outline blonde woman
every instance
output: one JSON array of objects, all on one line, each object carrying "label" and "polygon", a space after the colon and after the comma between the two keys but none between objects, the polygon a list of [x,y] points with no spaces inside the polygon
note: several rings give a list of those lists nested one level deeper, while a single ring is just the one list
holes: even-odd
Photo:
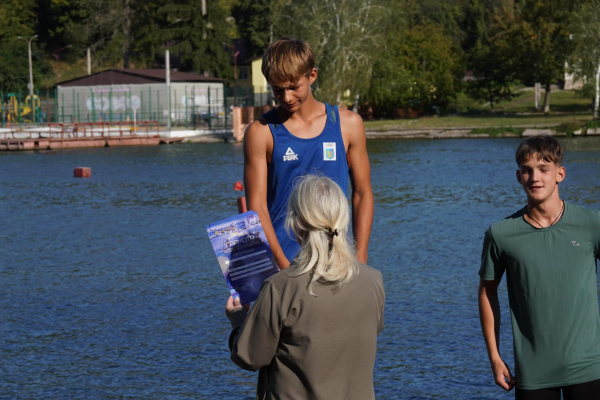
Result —
[{"label": "blonde woman", "polygon": [[302,249],[288,268],[268,278],[263,284],[259,297],[248,312],[230,297],[226,306],[226,313],[233,327],[229,342],[232,360],[241,368],[252,371],[260,370],[257,391],[257,399],[374,399],[373,372],[378,335],[383,329],[384,290],[381,273],[357,261],[347,235],[350,218],[347,199],[340,187],[331,178],[309,175],[302,178],[292,191],[288,204],[286,228],[293,233]]}]

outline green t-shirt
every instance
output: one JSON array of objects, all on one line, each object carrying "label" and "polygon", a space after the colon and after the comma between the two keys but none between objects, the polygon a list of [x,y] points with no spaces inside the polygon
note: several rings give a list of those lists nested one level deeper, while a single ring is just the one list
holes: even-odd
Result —
[{"label": "green t-shirt", "polygon": [[493,224],[485,234],[481,265],[479,275],[485,280],[499,280],[506,271],[509,302],[511,314],[515,360],[515,376],[518,388],[530,390],[571,385],[600,379],[600,317],[598,299],[596,259],[599,255],[600,243],[600,212],[565,202],[564,214],[558,222],[546,228],[537,229],[524,220],[524,209],[499,222]]}]

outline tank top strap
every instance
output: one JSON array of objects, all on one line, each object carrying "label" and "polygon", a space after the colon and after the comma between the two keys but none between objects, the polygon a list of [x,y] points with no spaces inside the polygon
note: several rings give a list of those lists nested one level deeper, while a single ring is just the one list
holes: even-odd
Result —
[{"label": "tank top strap", "polygon": [[267,112],[262,115],[262,116],[268,124],[272,132],[273,132],[278,129],[281,124],[281,121],[278,116],[275,107]]},{"label": "tank top strap", "polygon": [[336,126],[340,127],[340,124],[339,111],[337,106],[333,106],[326,103],[325,104],[328,112],[328,116],[331,123]]},{"label": "tank top strap", "polygon": [[279,141],[277,137],[280,133],[277,132],[283,124],[281,122],[276,112],[276,108],[272,108],[272,109],[262,115],[269,127],[274,143],[274,149],[276,149]]},{"label": "tank top strap", "polygon": [[338,106],[332,105],[325,103],[327,109],[328,119],[328,123],[334,128],[327,130],[328,135],[332,135],[335,140],[339,140],[343,144],[343,137],[341,131],[341,127],[339,110]]}]

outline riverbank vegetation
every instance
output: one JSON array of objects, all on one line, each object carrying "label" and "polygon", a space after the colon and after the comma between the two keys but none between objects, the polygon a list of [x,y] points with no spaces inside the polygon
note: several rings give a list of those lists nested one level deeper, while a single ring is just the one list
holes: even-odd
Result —
[{"label": "riverbank vegetation", "polygon": [[[244,62],[261,55],[269,42],[280,36],[291,35],[308,40],[316,52],[320,77],[314,86],[315,96],[321,100],[355,109],[366,119],[384,120],[369,125],[384,126],[387,120],[402,117],[426,117],[416,123],[412,118],[399,124],[467,123],[512,125],[554,121],[561,123],[588,118],[595,111],[600,93],[600,0],[569,0],[557,2],[497,0],[290,0],[3,0],[0,5],[0,91],[25,90],[29,79],[26,40],[37,35],[32,41],[34,86],[43,89],[87,73],[86,55],[89,48],[94,72],[109,68],[164,68],[164,51],[169,48],[179,70],[207,74],[225,79],[229,85],[235,85],[233,48],[245,52],[237,61]],[[576,81],[584,85],[577,91],[559,91]],[[538,82],[542,88],[536,108],[535,93],[531,89]]]}]

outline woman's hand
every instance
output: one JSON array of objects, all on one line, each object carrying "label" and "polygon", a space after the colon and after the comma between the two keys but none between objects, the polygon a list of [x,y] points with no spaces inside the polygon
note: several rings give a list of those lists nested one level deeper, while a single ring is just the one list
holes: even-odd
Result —
[{"label": "woman's hand", "polygon": [[231,323],[233,329],[234,329],[242,325],[246,317],[250,304],[243,305],[242,307],[239,297],[230,296],[227,301],[226,306],[226,315]]},{"label": "woman's hand", "polygon": [[228,318],[235,308],[240,307],[241,309],[241,303],[239,297],[237,297],[229,296],[229,297],[226,304],[226,315]]}]

